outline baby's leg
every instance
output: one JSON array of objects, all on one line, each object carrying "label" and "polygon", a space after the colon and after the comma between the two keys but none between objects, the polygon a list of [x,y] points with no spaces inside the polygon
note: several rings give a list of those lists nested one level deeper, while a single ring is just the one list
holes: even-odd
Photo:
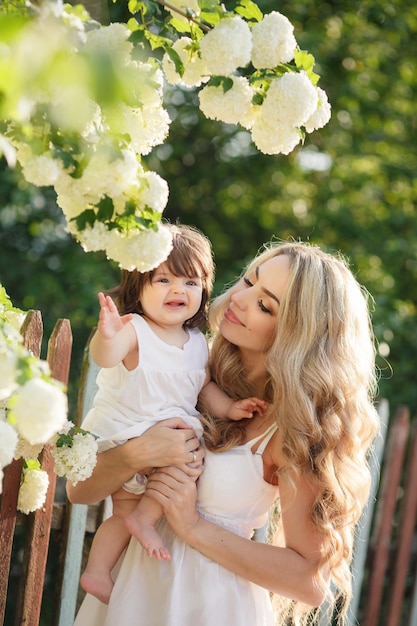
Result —
[{"label": "baby's leg", "polygon": [[130,534],[124,519],[137,505],[138,497],[119,489],[118,495],[121,491],[126,495],[126,499],[113,497],[113,515],[103,522],[97,530],[89,554],[87,565],[80,579],[80,585],[86,592],[94,596],[107,605],[114,585],[111,575],[112,570],[130,539]]},{"label": "baby's leg", "polygon": [[127,527],[130,532],[141,544],[146,551],[149,557],[154,556],[159,560],[161,559],[170,560],[170,555],[161,538],[155,528],[155,525],[163,513],[162,507],[151,498],[147,496],[146,491],[141,500],[136,506],[134,510],[126,517],[125,522]]}]

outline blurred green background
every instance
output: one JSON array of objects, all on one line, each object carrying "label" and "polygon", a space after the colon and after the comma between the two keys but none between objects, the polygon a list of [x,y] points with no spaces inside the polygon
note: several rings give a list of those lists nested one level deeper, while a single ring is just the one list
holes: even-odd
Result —
[{"label": "blurred green background", "polygon": [[[290,156],[267,156],[257,152],[245,130],[205,119],[197,107],[197,91],[177,89],[168,92],[166,101],[172,120],[169,139],[146,158],[147,163],[168,181],[171,196],[164,217],[200,227],[213,242],[217,269],[215,293],[232,280],[262,244],[272,238],[310,241],[330,251],[341,250],[350,260],[353,271],[374,297],[373,323],[379,344],[380,395],[389,399],[392,411],[401,404],[417,409],[417,386],[415,382],[417,275],[417,179],[416,127],[417,71],[416,62],[417,6],[401,0],[270,1],[258,0],[263,13],[278,9],[294,23],[296,39],[302,49],[308,49],[316,58],[316,71],[322,76],[319,85],[326,90],[332,107],[332,118],[328,126],[307,136],[304,146],[298,146]],[[67,317],[71,322],[74,340],[69,394],[73,413],[83,348],[98,315],[97,291],[116,285],[120,270],[100,253],[86,253],[65,231],[64,216],[56,204],[53,188],[35,188],[24,181],[17,169],[11,170],[0,160],[0,279],[16,307],[42,310],[46,340],[58,318]],[[93,16],[103,22],[128,19],[127,2],[107,3],[93,0],[85,3]]]}]

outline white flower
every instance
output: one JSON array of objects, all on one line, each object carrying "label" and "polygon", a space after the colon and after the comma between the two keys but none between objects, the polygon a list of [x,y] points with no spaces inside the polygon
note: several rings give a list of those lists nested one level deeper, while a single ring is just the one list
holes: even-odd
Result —
[{"label": "white flower", "polygon": [[16,380],[17,370],[17,354],[6,345],[0,348],[0,400],[7,398],[11,395],[17,386]]},{"label": "white flower", "polygon": [[144,206],[152,209],[157,212],[162,212],[167,204],[169,193],[168,183],[154,171],[143,172],[142,179],[145,183],[140,194],[140,199]]},{"label": "white flower", "polygon": [[330,119],[331,115],[331,107],[326,93],[322,88],[317,87],[318,99],[318,105],[315,111],[308,119],[305,123],[305,128],[308,133],[312,132],[317,129],[324,127]]},{"label": "white flower", "polygon": [[26,313],[22,311],[18,310],[9,310],[4,313],[5,318],[9,324],[17,331],[19,332],[26,317]]},{"label": "white flower", "polygon": [[293,34],[294,27],[289,20],[283,15],[278,12],[274,11],[264,16],[263,20],[252,27],[252,62],[255,68],[259,69],[264,68],[274,68],[281,63],[289,63],[293,58],[297,43]]},{"label": "white flower", "polygon": [[113,130],[121,135],[129,134],[131,141],[130,145],[137,154],[145,155],[149,153],[152,148],[164,142],[169,130],[170,118],[166,110],[161,107],[146,108],[144,111],[142,108],[132,108],[122,103],[119,108],[119,113],[115,117],[113,125]]},{"label": "white flower", "polygon": [[161,264],[168,256],[172,248],[172,237],[168,230],[160,226],[157,232],[151,230],[141,231],[133,231],[127,235],[114,230],[109,233],[110,239],[106,249],[107,256],[117,262],[121,268],[131,271],[135,269],[142,272],[151,270]]},{"label": "white flower", "polygon": [[23,481],[20,486],[18,497],[17,509],[25,514],[28,514],[42,507],[45,501],[49,483],[49,479],[48,475],[45,471],[37,469],[30,469],[24,468],[22,474]]},{"label": "white flower", "polygon": [[206,117],[222,121],[226,123],[235,124],[239,123],[242,118],[244,118],[249,110],[254,93],[247,79],[243,77],[232,76],[233,83],[233,87],[227,91],[224,91],[222,86],[206,86],[199,92],[200,108]]},{"label": "white flower", "polygon": [[55,467],[54,471],[58,476],[65,477],[75,485],[78,481],[82,481],[90,477],[96,464],[98,447],[95,437],[89,433],[77,433],[72,436],[72,446],[68,445],[51,447],[51,453],[54,459]]},{"label": "white flower", "polygon": [[182,62],[184,67],[184,72],[181,77],[177,72],[174,63],[166,53],[162,60],[162,65],[166,79],[170,84],[174,85],[179,84],[188,87],[198,87],[209,79],[209,73],[206,65],[200,56],[198,51],[192,49],[192,40],[188,37],[182,37],[174,42],[172,49],[176,51]]},{"label": "white flower", "polygon": [[300,127],[306,122],[316,109],[318,104],[318,97],[317,90],[304,71],[300,73],[287,72],[280,78],[272,81],[262,106],[261,114],[268,123],[272,126]]},{"label": "white flower", "polygon": [[250,61],[251,57],[252,41],[250,29],[246,21],[239,16],[220,20],[220,22],[200,40],[201,57],[212,75],[228,75],[233,73],[237,68],[246,66]]},{"label": "white flower", "polygon": [[87,40],[84,48],[86,53],[100,55],[104,53],[108,56],[115,57],[128,63],[133,49],[132,43],[128,40],[130,32],[126,25],[116,22],[104,27],[94,29],[87,31]]},{"label": "white flower", "polygon": [[15,451],[17,444],[18,440],[18,436],[16,430],[8,423],[6,421],[0,420],[0,468],[4,468],[6,466],[10,464],[14,457]]},{"label": "white flower", "polygon": [[71,233],[78,241],[86,252],[98,251],[105,250],[108,244],[110,237],[109,231],[106,225],[99,221],[95,221],[92,227],[88,226],[82,231],[77,230],[74,222],[69,223],[66,230]]},{"label": "white flower", "polygon": [[17,431],[31,444],[44,443],[50,439],[54,432],[59,432],[67,418],[67,397],[59,385],[38,378],[32,378],[19,389],[14,397],[11,406],[11,413],[16,422]]},{"label": "white flower", "polygon": [[27,181],[37,186],[47,186],[54,185],[61,174],[62,170],[60,161],[47,153],[39,156],[31,155],[31,158],[28,158],[25,163],[20,159],[21,151],[18,151],[18,157],[23,169],[23,173]]},{"label": "white flower", "polygon": [[263,116],[259,116],[255,121],[251,130],[252,139],[258,149],[265,154],[282,154],[286,155],[290,153],[301,140],[301,136],[297,129],[289,127],[285,125],[271,125]]}]

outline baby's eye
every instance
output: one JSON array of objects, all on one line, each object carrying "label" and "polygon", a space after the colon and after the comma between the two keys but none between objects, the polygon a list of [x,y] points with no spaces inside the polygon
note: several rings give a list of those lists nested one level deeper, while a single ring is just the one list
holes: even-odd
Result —
[{"label": "baby's eye", "polygon": [[187,285],[192,286],[197,286],[197,284],[198,284],[196,280],[193,280],[191,279],[187,281]]},{"label": "baby's eye", "polygon": [[162,277],[158,278],[156,282],[166,283],[170,282],[167,280],[169,279],[165,277]]},{"label": "baby's eye", "polygon": [[272,311],[266,307],[261,299],[259,300],[258,301],[258,305],[261,310],[262,311],[269,314],[272,314]]}]

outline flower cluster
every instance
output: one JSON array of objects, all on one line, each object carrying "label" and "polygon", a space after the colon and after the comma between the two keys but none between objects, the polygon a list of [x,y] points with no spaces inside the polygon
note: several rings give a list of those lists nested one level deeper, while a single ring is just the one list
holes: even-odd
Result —
[{"label": "flower cluster", "polygon": [[[92,20],[80,4],[75,7],[45,0],[40,6],[19,0],[23,16],[5,12],[2,23],[9,34],[2,42],[2,71],[0,75],[0,150],[12,166],[18,160],[27,180],[36,185],[53,185],[57,194],[57,202],[66,217],[68,230],[86,251],[103,250],[123,268],[145,271],[153,268],[166,258],[171,249],[171,240],[159,225],[168,199],[168,184],[155,172],[147,171],[142,159],[164,141],[168,134],[170,119],[163,102],[164,79],[173,86],[199,88],[199,108],[209,118],[246,127],[259,151],[268,154],[289,154],[306,134],[324,126],[330,118],[330,107],[326,94],[317,84],[313,56],[299,49],[289,20],[276,10],[264,16],[252,0],[240,0],[230,12],[217,0],[136,1],[128,4],[135,15],[127,24],[114,23],[104,27]],[[158,3],[165,5],[164,18],[158,18]],[[157,49],[163,52],[162,60],[158,58]]]},{"label": "flower cluster", "polygon": [[56,464],[55,469],[57,475],[66,477],[74,482],[88,478],[91,474],[96,463],[97,445],[95,439],[90,433],[76,429],[72,423],[67,421],[67,397],[63,386],[51,377],[48,363],[37,358],[24,347],[19,330],[24,314],[19,310],[13,307],[3,287],[0,284],[0,494],[2,491],[3,469],[15,459],[24,459],[18,499],[18,509],[24,513],[29,513],[41,507],[44,503],[49,483],[48,475],[41,467],[37,458],[45,445],[49,447]]},{"label": "flower cluster", "polygon": [[207,34],[200,33],[200,38],[184,36],[177,40],[163,58],[163,67],[167,80],[173,85],[178,84],[189,87],[202,87],[199,93],[200,110],[209,118],[232,124],[239,124],[251,132],[252,139],[259,150],[266,154],[289,154],[302,139],[305,133],[323,127],[330,120],[330,106],[325,91],[317,86],[318,76],[313,72],[314,58],[310,54],[300,51],[293,33],[293,26],[285,16],[275,11],[262,17],[258,10],[253,12],[254,23],[251,28],[246,20],[239,15],[226,14]]},{"label": "flower cluster", "polygon": [[[156,173],[145,170],[140,158],[164,141],[168,133],[170,119],[162,101],[163,73],[154,59],[144,62],[134,59],[134,45],[129,41],[130,31],[126,25],[118,23],[103,27],[68,7],[44,4],[37,18],[29,20],[20,36],[6,45],[10,76],[16,77],[21,88],[20,93],[15,80],[0,83],[0,91],[11,101],[20,95],[18,106],[8,113],[8,125],[6,136],[27,181],[39,186],[53,186],[57,194],[57,202],[65,216],[68,230],[86,251],[103,250],[123,268],[150,270],[167,257],[171,248],[171,239],[159,228],[162,213],[168,200],[168,184]],[[134,255],[126,255],[125,243],[131,237]]]}]

